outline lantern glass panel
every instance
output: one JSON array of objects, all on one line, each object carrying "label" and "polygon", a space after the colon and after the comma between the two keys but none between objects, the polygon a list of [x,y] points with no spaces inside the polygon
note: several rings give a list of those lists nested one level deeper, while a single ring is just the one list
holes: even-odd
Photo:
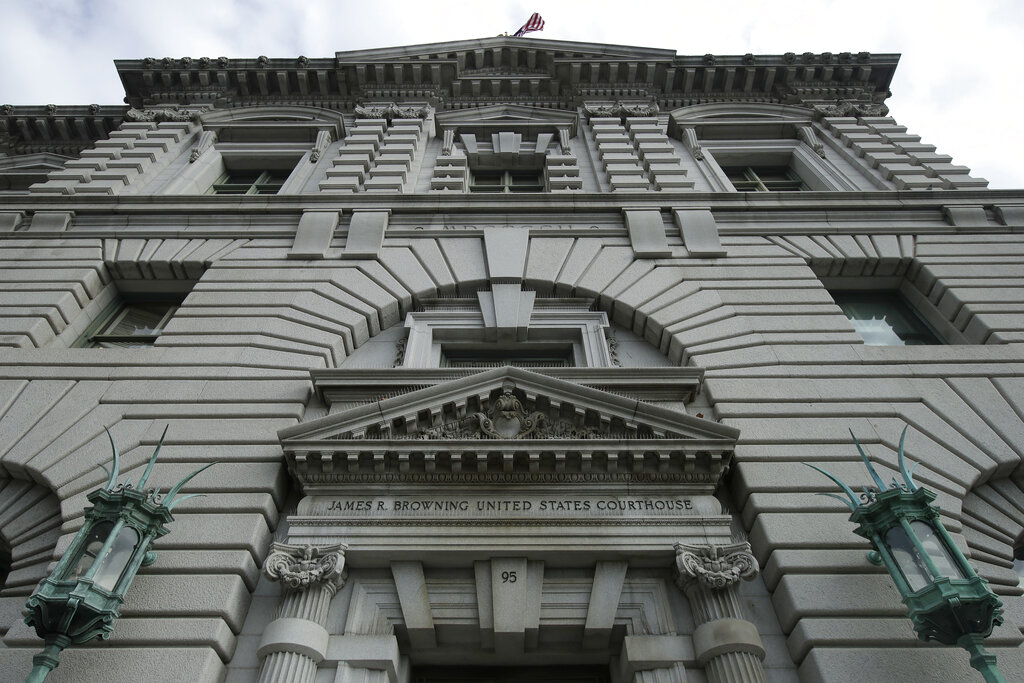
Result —
[{"label": "lantern glass panel", "polygon": [[137,531],[131,527],[123,526],[119,531],[117,536],[108,553],[100,562],[99,568],[93,577],[95,585],[109,591],[113,591],[121,575],[131,559],[140,536]]},{"label": "lantern glass panel", "polygon": [[893,557],[906,579],[911,591],[915,592],[927,586],[932,580],[925,563],[914,545],[902,527],[893,527],[886,532],[885,541],[889,547]]},{"label": "lantern glass panel", "polygon": [[934,527],[923,521],[917,520],[910,523],[912,528],[941,576],[957,579],[963,579],[967,578],[953,557],[949,550],[935,532]]},{"label": "lantern glass panel", "polygon": [[85,542],[77,563],[70,572],[69,578],[75,578],[84,575],[92,565],[103,546],[113,526],[112,522],[103,521],[96,524],[92,527]]}]

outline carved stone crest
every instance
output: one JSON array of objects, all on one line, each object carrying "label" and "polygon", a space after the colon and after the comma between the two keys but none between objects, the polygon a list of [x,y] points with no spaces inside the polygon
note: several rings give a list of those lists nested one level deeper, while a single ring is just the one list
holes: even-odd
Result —
[{"label": "carved stone crest", "polygon": [[482,431],[493,438],[516,439],[527,438],[545,424],[545,416],[540,412],[527,413],[518,398],[510,391],[506,390],[495,402],[489,414],[479,413],[474,414]]},{"label": "carved stone crest", "polygon": [[125,115],[125,120],[136,122],[187,122],[194,121],[203,113],[209,110],[208,106],[192,109],[175,107],[171,108],[153,109],[138,109],[133,107],[128,110]]},{"label": "carved stone crest", "polygon": [[348,548],[344,543],[325,546],[301,545],[294,545],[275,542],[264,566],[264,573],[271,580],[281,582],[290,588],[298,590],[305,590],[318,585],[335,590],[343,586],[346,578],[344,551]]},{"label": "carved stone crest", "polygon": [[751,580],[758,574],[759,568],[756,558],[751,554],[749,542],[743,542],[726,545],[691,545],[679,543],[675,544],[676,554],[676,583],[682,589],[694,583],[706,589],[721,590],[736,584],[741,580]]},{"label": "carved stone crest", "polygon": [[429,109],[426,107],[400,106],[393,102],[386,105],[356,106],[355,111],[356,118],[363,119],[385,119],[389,124],[395,119],[426,119],[429,115]]},{"label": "carved stone crest", "polygon": [[540,411],[528,411],[510,387],[505,387],[502,394],[493,401],[489,410],[472,414],[461,420],[448,422],[419,432],[414,438],[425,439],[586,439],[628,437],[624,434],[613,434],[586,426],[551,417]]},{"label": "carved stone crest", "polygon": [[833,105],[815,105],[815,112],[822,117],[879,117],[888,115],[888,107],[883,104],[856,102],[843,100],[837,100]]},{"label": "carved stone crest", "polygon": [[624,103],[617,100],[611,104],[597,103],[587,103],[583,105],[584,112],[590,117],[608,118],[647,117],[656,115],[659,111],[658,105],[653,102],[646,103],[642,102]]}]

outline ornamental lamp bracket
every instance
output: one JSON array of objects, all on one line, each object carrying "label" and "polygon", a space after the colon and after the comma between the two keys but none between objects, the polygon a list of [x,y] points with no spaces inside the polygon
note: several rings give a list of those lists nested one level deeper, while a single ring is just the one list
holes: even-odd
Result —
[{"label": "ornamental lamp bracket", "polygon": [[917,486],[913,479],[914,464],[908,468],[905,456],[906,427],[900,437],[897,460],[902,483],[894,477],[888,485],[882,479],[852,432],[852,438],[874,484],[862,486],[859,494],[837,477],[820,467],[805,463],[835,482],[845,495],[819,493],[842,501],[851,510],[850,521],[858,524],[855,533],[871,542],[873,549],[866,555],[871,563],[885,567],[901,595],[916,633],[921,640],[936,640],[947,645],[956,644],[971,653],[971,666],[980,671],[988,683],[1006,683],[996,666],[995,656],[984,650],[983,639],[990,635],[995,626],[1003,623],[1002,603],[988,587],[987,581],[977,575],[941,521],[938,507],[932,504],[937,496],[933,491]]},{"label": "ornamental lamp bracket", "polygon": [[164,494],[157,487],[145,488],[163,444],[167,431],[166,427],[137,485],[127,479],[119,482],[121,457],[109,429],[105,429],[112,449],[112,464],[110,469],[100,465],[107,475],[107,484],[87,495],[92,506],[85,509],[84,523],[48,577],[42,580],[26,603],[27,613],[24,620],[45,642],[44,650],[33,658],[34,666],[26,683],[41,683],[58,664],[61,651],[67,646],[110,637],[124,597],[140,568],[154,563],[157,555],[151,549],[153,542],[169,532],[166,525],[173,520],[172,510],[181,502],[203,494],[178,495],[182,487],[200,473],[217,463],[210,463],[191,472]]}]

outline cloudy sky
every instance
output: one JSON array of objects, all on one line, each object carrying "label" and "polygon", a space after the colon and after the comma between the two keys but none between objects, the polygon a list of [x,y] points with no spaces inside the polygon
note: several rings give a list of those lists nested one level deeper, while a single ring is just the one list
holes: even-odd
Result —
[{"label": "cloudy sky", "polygon": [[666,48],[685,55],[843,51],[897,52],[903,55],[892,86],[891,117],[991,183],[992,188],[1024,188],[1020,113],[1024,111],[1024,91],[1019,84],[1020,43],[1024,40],[1024,4],[1017,0],[844,0],[725,0],[718,2],[671,1],[533,0],[526,2],[346,0],[180,0],[148,3],[138,0],[0,0],[0,104],[118,104],[124,95],[111,60],[147,57],[331,57],[336,51],[484,37],[514,31],[535,10],[546,19],[545,30],[530,37]]}]

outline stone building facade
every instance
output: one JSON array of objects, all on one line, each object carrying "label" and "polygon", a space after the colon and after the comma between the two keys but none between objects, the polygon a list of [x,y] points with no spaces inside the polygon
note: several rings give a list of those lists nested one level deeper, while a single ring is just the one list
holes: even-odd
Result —
[{"label": "stone building facade", "polygon": [[82,524],[86,494],[104,482],[108,426],[130,472],[139,470],[169,427],[154,478],[164,488],[200,464],[217,461],[187,489],[208,494],[182,503],[153,563],[134,581],[110,641],[68,649],[50,680],[395,683],[459,680],[644,682],[978,680],[963,651],[918,643],[890,578],[864,559],[866,547],[809,462],[856,483],[866,478],[849,434],[853,431],[880,472],[892,471],[901,430],[919,482],[937,491],[947,527],[1004,603],[1005,621],[988,641],[1009,680],[1024,680],[1024,608],[1013,558],[1024,528],[1024,191],[996,191],[889,117],[884,103],[899,56],[867,53],[695,56],[644,48],[501,37],[345,53],[322,59],[150,59],[117,61],[127,106],[2,107],[0,119],[0,529],[6,576],[0,598],[0,663],[11,681],[25,676],[41,643],[21,617],[25,600]]}]

